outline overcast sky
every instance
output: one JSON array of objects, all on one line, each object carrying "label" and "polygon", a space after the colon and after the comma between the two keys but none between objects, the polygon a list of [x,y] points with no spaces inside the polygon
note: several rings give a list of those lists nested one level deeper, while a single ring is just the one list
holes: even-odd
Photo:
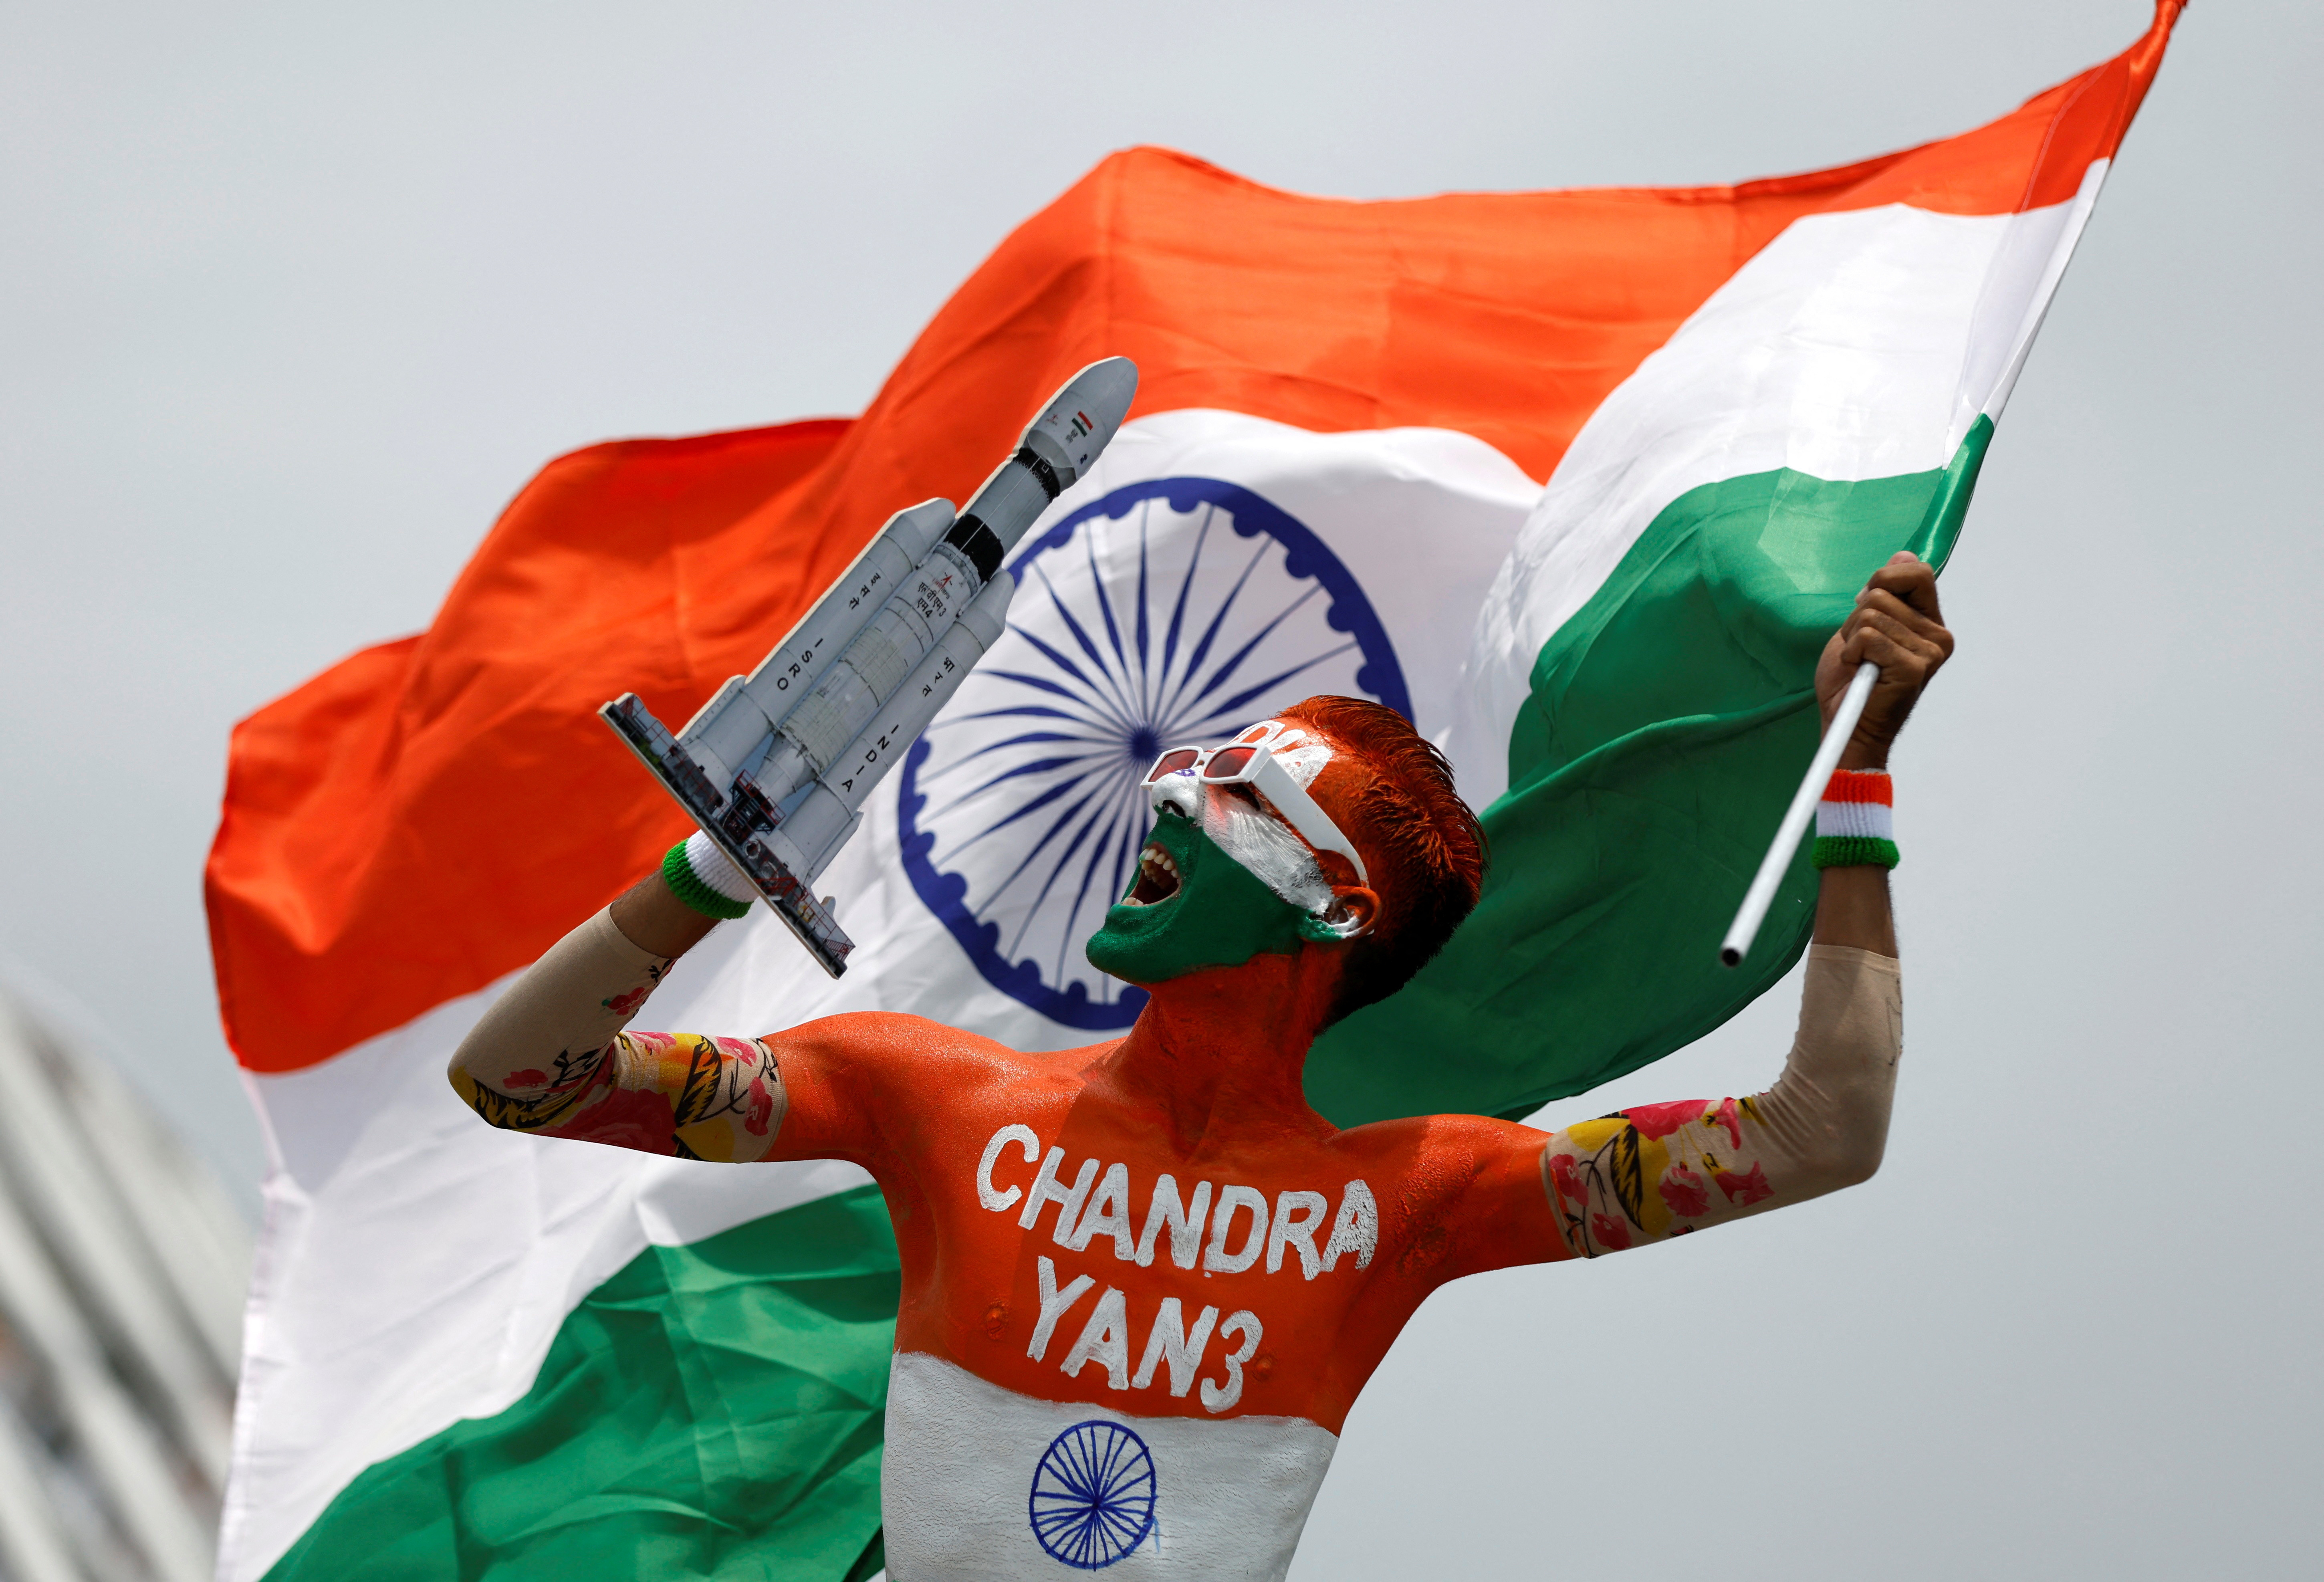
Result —
[{"label": "overcast sky", "polygon": [[[13,977],[88,1026],[253,1205],[260,1143],[217,1030],[198,889],[233,722],[355,648],[420,629],[499,509],[541,462],[586,442],[857,412],[932,311],[1001,236],[1113,147],[1159,142],[1283,188],[1341,196],[1744,179],[1844,162],[1974,125],[2126,45],[2147,23],[2144,0],[1661,0],[1655,4],[1084,6],[67,5],[0,6],[0,946]],[[2184,23],[2005,418],[1943,596],[1961,646],[1897,760],[1909,1050],[1886,1168],[1868,1188],[1728,1231],[1591,1266],[1516,1272],[1452,1288],[1428,1304],[1357,1409],[1294,1577],[1586,1576],[1622,1567],[1747,1578],[2292,1576],[2315,1564],[2319,1273],[2318,953],[2317,576],[2324,10],[2311,0],[2202,0]],[[1550,1115],[1766,1086],[1797,1004],[1789,984],[1706,1043]]]}]

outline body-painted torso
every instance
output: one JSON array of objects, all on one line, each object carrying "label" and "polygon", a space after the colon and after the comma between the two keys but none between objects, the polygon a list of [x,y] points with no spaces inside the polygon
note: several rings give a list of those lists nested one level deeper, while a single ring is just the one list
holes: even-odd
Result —
[{"label": "body-painted torso", "polygon": [[903,1291],[888,1402],[882,1502],[891,1582],[1009,1582],[1088,1568],[1204,1579],[1281,1577],[1351,1404],[1414,1309],[1446,1280],[1501,1265],[1642,1247],[1863,1180],[1878,1162],[1902,1034],[1895,962],[1863,950],[1813,948],[1793,1057],[1775,1088],[1751,1098],[1649,1105],[1549,1133],[1474,1116],[1435,1116],[1337,1132],[1300,1102],[1294,1041],[1303,1018],[1281,1015],[1298,963],[1264,955],[1232,974],[1175,983],[1120,1045],[1030,1057],[915,1017],[870,1014],[830,1019],[758,1041],[617,1030],[667,966],[592,923],[540,963],[541,999],[597,1009],[546,1031],[497,1007],[464,1046],[454,1085],[494,1125],[706,1160],[849,1159],[869,1167],[885,1193],[901,1252]]},{"label": "body-painted torso", "polygon": [[[955,1573],[973,1557],[981,1576],[1038,1575],[1057,1566],[1033,1545],[1024,1498],[1055,1433],[1095,1415],[1145,1428],[1167,1494],[1156,1512],[1162,1549],[1125,1557],[1144,1567],[1176,1551],[1183,1574],[1278,1576],[1352,1401],[1421,1300],[1445,1281],[1484,1269],[1563,1257],[1539,1171],[1544,1133],[1482,1117],[1439,1116],[1337,1131],[1309,1111],[1213,1115],[1200,1137],[1175,1136],[1167,1116],[1130,1098],[1106,1060],[1112,1046],[1030,1056],[916,1018],[860,1014],[770,1037],[789,1099],[774,1156],[849,1158],[878,1180],[896,1228],[903,1275],[889,1436],[890,1549],[896,1577]],[[1230,1484],[1257,1496],[1232,1534],[1195,1532],[1194,1492],[1232,1494]]]},{"label": "body-painted torso", "polygon": [[[895,1225],[904,1275],[897,1346],[943,1357],[1002,1387],[1053,1400],[1104,1402],[1148,1415],[1269,1414],[1303,1417],[1333,1432],[1406,1319],[1437,1284],[1483,1269],[1564,1257],[1538,1171],[1543,1133],[1483,1117],[1436,1116],[1337,1131],[1314,1115],[1222,1117],[1200,1138],[1175,1138],[1163,1118],[1121,1099],[1099,1064],[1110,1046],[1028,1056],[917,1018],[862,1015],[819,1022],[772,1039],[790,1099],[776,1156],[853,1158],[879,1180]],[[1161,1304],[1174,1298],[1190,1331],[1209,1309],[1221,1327],[1240,1312],[1258,1320],[1231,1343],[1213,1330],[1199,1371],[1217,1390],[1173,1392],[1167,1361],[1145,1386],[1117,1387],[1106,1361],[1114,1349],[1098,1335],[1074,1374],[1072,1354],[1111,1291],[1121,1293],[1128,1373],[1135,1379]],[[1226,1356],[1248,1351],[1236,1399]]]}]

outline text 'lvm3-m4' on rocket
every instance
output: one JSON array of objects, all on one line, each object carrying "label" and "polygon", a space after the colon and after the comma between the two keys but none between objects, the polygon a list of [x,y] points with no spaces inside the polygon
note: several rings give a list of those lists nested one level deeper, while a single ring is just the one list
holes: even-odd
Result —
[{"label": "text 'lvm3-m4' on rocket", "polygon": [[752,675],[730,678],[675,736],[630,692],[599,712],[833,976],[842,975],[853,944],[811,886],[859,825],[867,795],[924,730],[1001,632],[1016,584],[1002,561],[1046,508],[1091,468],[1121,424],[1137,388],[1137,367],[1126,358],[1111,357],[1085,366],[1058,391],[961,513],[939,498],[898,512]]}]

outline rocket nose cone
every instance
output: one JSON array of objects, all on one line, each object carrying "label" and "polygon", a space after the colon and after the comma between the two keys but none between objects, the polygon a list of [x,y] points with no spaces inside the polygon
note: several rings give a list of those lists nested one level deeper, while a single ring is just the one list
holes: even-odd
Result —
[{"label": "rocket nose cone", "polygon": [[1126,416],[1137,391],[1139,375],[1136,365],[1126,357],[1115,356],[1096,361],[1079,371],[1062,390],[1058,404],[1071,403],[1091,419],[1095,426],[1109,440]]},{"label": "rocket nose cone", "polygon": [[1138,369],[1129,359],[1116,356],[1088,365],[1066,382],[1024,434],[1022,442],[1050,466],[1055,476],[1047,486],[1053,499],[1058,484],[1070,485],[1084,476],[1117,432],[1126,416],[1137,389]]}]

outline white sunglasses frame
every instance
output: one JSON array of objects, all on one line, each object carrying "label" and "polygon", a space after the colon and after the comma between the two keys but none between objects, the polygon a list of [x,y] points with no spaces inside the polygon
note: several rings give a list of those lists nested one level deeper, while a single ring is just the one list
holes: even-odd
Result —
[{"label": "white sunglasses frame", "polygon": [[[1313,850],[1339,854],[1352,865],[1359,884],[1370,886],[1367,867],[1350,839],[1309,793],[1273,755],[1276,748],[1306,736],[1305,729],[1271,721],[1256,742],[1245,740],[1248,731],[1216,747],[1181,745],[1162,750],[1141,783],[1150,787],[1169,774],[1193,775],[1199,784],[1221,786],[1250,785]],[[1250,747],[1253,754],[1239,772],[1213,778],[1204,772],[1213,754],[1234,747]],[[1197,754],[1190,768],[1157,773],[1161,763],[1175,754],[1189,751]]]}]

